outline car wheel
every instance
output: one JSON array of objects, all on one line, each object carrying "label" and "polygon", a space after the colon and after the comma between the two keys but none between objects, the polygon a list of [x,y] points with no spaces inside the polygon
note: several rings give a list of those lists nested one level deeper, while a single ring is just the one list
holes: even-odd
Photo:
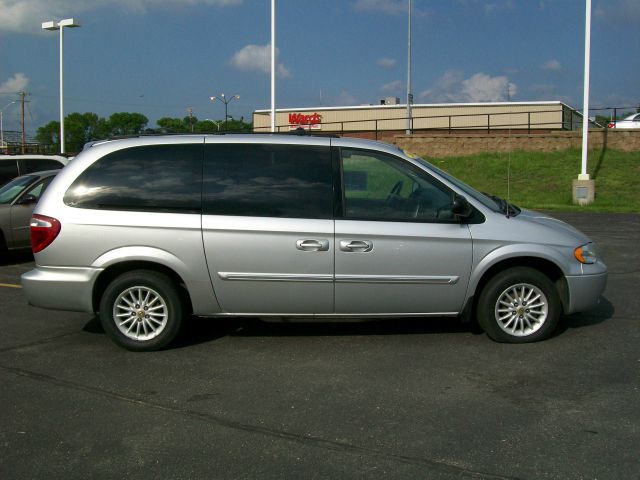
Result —
[{"label": "car wheel", "polygon": [[168,276],[154,271],[138,270],[125,273],[117,277],[107,286],[101,299],[99,317],[105,331],[114,342],[128,350],[141,351],[151,351],[161,349],[174,339],[180,328],[184,310],[182,301],[175,284]]},{"label": "car wheel", "polygon": [[541,340],[548,337],[555,329],[561,315],[561,303],[555,286],[547,276],[535,269],[524,267],[516,267],[501,272],[492,278],[486,285],[480,295],[477,308],[477,314],[480,325],[490,338],[496,341],[510,343],[523,343]]}]

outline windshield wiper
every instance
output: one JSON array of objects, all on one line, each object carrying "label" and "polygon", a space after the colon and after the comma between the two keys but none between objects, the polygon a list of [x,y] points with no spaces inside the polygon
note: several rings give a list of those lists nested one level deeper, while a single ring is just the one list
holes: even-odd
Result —
[{"label": "windshield wiper", "polygon": [[515,205],[508,202],[502,198],[495,195],[484,193],[497,203],[499,208],[502,213],[508,216],[514,216],[518,215],[521,211],[521,209]]}]

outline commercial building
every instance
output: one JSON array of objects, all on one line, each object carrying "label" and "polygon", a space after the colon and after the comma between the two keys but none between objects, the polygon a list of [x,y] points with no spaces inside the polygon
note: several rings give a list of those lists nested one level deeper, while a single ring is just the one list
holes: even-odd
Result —
[{"label": "commercial building", "polygon": [[[533,133],[555,130],[572,130],[581,125],[582,117],[574,109],[559,101],[546,102],[507,102],[485,103],[431,104],[412,104],[411,129],[416,132],[434,131],[451,133],[474,130],[479,131],[510,130]],[[407,107],[393,98],[383,100],[381,105],[276,109],[276,128],[280,133],[301,128],[321,132],[354,135],[366,133],[375,133],[375,137],[406,132],[407,124]],[[258,110],[253,113],[253,125],[256,132],[270,132],[270,110]]]}]

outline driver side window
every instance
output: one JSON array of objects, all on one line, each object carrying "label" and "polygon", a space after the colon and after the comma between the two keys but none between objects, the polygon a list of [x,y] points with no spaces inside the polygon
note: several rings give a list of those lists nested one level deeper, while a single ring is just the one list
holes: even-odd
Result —
[{"label": "driver side window", "polygon": [[426,173],[394,156],[354,149],[341,149],[341,163],[343,182],[344,217],[348,219],[423,222],[450,222],[456,219],[451,211],[453,193]]}]

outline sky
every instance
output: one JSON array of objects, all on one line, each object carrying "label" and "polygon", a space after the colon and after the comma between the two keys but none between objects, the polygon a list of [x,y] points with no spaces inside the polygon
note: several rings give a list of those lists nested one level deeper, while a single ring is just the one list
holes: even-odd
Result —
[{"label": "sky", "polygon": [[[82,27],[64,30],[65,114],[93,112],[105,118],[115,112],[139,112],[148,117],[151,128],[160,117],[185,117],[190,107],[199,120],[224,118],[224,104],[210,101],[210,96],[241,96],[228,104],[229,115],[250,121],[253,110],[270,109],[270,0],[0,0],[0,100],[5,130],[20,130],[20,104],[6,104],[18,99],[17,92],[27,91],[26,129],[29,133],[59,117],[59,33],[41,30],[42,21],[75,18]],[[412,87],[415,103],[511,101],[562,101],[581,110],[583,93],[585,0],[413,0],[412,31]],[[276,0],[277,108],[295,108],[378,104],[386,96],[406,98],[407,68],[407,0]],[[640,103],[640,0],[593,0],[591,40],[591,107],[637,107]]]}]

